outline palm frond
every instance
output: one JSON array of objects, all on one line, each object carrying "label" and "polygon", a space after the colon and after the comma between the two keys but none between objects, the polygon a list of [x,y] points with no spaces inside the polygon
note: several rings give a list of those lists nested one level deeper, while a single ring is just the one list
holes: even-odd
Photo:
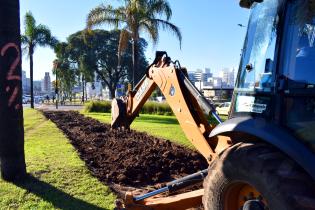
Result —
[{"label": "palm frond", "polygon": [[169,3],[167,2],[169,1],[161,0],[150,0],[148,3],[148,10],[147,12],[148,16],[153,17],[156,15],[165,15],[167,21],[169,21],[172,15],[172,11]]},{"label": "palm frond", "polygon": [[116,9],[115,9],[110,5],[101,5],[97,7],[93,9],[92,9],[88,15],[87,20],[87,28],[89,28],[89,29],[95,26],[98,26],[103,24],[107,24],[115,27],[118,28],[119,24],[122,22],[124,22],[124,13],[120,8]]},{"label": "palm frond", "polygon": [[24,45],[23,47],[22,45],[21,51],[22,49],[22,53],[23,57],[25,55],[27,55],[27,57],[31,56],[29,54],[28,45]]},{"label": "palm frond", "polygon": [[181,49],[182,41],[182,36],[179,28],[173,24],[167,21],[160,19],[153,19],[149,20],[152,21],[152,22],[160,27],[162,27],[163,30],[168,30],[172,32],[177,38],[179,41],[180,47]]},{"label": "palm frond", "polygon": [[49,46],[54,49],[56,47],[59,42],[59,41],[56,37],[52,36],[51,35]]},{"label": "palm frond", "polygon": [[25,35],[29,37],[32,37],[34,35],[34,31],[36,27],[36,21],[31,12],[29,10],[25,15],[24,26],[25,24]]},{"label": "palm frond", "polygon": [[140,26],[140,30],[141,30],[148,33],[151,40],[154,46],[158,43],[159,37],[158,29],[158,25],[156,25],[153,23],[149,21],[144,21],[142,22],[141,22]]},{"label": "palm frond", "polygon": [[65,53],[68,46],[68,43],[64,42],[59,42],[55,45],[54,50],[58,58],[59,54],[60,55],[66,54]]},{"label": "palm frond", "polygon": [[22,54],[25,55],[30,56],[29,54],[29,50],[28,50],[31,44],[31,41],[28,36],[24,35],[21,35]]},{"label": "palm frond", "polygon": [[58,42],[56,38],[51,35],[51,31],[45,26],[40,24],[36,27],[34,36],[33,40],[34,39],[35,44],[38,44],[40,46],[49,46],[53,48],[57,43]]},{"label": "palm frond", "polygon": [[30,41],[28,37],[24,35],[21,35],[21,44],[23,45],[27,45]]}]

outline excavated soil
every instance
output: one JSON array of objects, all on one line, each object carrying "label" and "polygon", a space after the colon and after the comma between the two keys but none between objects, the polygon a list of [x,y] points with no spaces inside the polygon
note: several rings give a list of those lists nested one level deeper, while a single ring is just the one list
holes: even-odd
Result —
[{"label": "excavated soil", "polygon": [[44,115],[51,120],[66,134],[93,175],[103,182],[123,186],[141,188],[147,186],[155,186],[198,171],[207,168],[208,164],[200,154],[184,147],[174,144],[167,140],[160,139],[149,135],[144,132],[111,130],[110,125],[104,124],[92,118],[85,117],[77,112],[65,112],[61,111],[57,112],[45,111]]}]

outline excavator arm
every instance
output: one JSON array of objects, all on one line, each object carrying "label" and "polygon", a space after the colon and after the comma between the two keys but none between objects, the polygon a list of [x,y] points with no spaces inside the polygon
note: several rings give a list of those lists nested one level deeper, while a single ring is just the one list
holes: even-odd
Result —
[{"label": "excavator arm", "polygon": [[[214,126],[209,124],[204,113],[215,115],[216,119],[221,122],[219,118],[215,113],[215,109],[199,92],[190,82],[186,76],[187,72],[186,69],[180,67],[179,62],[172,62],[165,52],[157,52],[155,60],[148,68],[146,74],[133,90],[128,92],[128,96],[124,99],[114,99],[112,102],[112,128],[116,128],[121,127],[128,128],[138,114],[144,104],[148,99],[157,86],[165,97],[173,112],[177,118],[182,129],[186,136],[201,154],[209,161],[210,161],[216,156],[215,149],[217,145],[217,139],[211,139],[208,137]],[[200,106],[200,101],[203,105],[203,107]]]}]

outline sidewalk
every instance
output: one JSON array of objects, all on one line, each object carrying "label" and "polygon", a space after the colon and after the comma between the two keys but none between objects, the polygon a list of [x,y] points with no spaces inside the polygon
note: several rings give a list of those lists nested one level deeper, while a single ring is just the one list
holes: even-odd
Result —
[{"label": "sidewalk", "polygon": [[57,110],[55,105],[53,105],[42,104],[38,106],[35,108],[39,110],[58,111],[80,111],[85,107],[82,105],[58,105],[58,109]]}]

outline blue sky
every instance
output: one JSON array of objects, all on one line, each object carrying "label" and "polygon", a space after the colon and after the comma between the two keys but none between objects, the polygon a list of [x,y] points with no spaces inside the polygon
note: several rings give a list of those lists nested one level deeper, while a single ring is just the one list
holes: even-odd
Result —
[{"label": "blue sky", "polygon": [[[238,6],[238,0],[222,0],[218,1],[210,0],[196,0],[192,1],[184,0],[169,0],[173,11],[173,15],[171,21],[180,28],[183,38],[182,47],[180,50],[178,40],[170,33],[161,30],[159,44],[154,48],[149,44],[146,53],[148,60],[152,62],[156,50],[162,50],[167,51],[169,56],[174,60],[179,60],[183,66],[187,67],[189,71],[195,71],[198,67],[202,69],[206,67],[211,68],[212,72],[216,72],[226,67],[238,67],[241,50],[246,29],[238,26],[239,23],[246,26],[249,13],[248,10],[243,9]],[[91,0],[21,0],[21,32],[24,33],[24,16],[27,11],[32,12],[37,22],[48,26],[54,35],[61,41],[65,41],[67,36],[84,28],[87,14],[93,8],[101,3],[113,3],[117,5],[119,1]],[[44,76],[44,72],[51,72],[52,66],[52,62],[55,57],[53,50],[46,48],[37,48],[35,52],[34,61],[34,76],[35,80],[39,80]],[[26,56],[24,56],[23,63],[23,68],[29,76],[29,62]]]}]

